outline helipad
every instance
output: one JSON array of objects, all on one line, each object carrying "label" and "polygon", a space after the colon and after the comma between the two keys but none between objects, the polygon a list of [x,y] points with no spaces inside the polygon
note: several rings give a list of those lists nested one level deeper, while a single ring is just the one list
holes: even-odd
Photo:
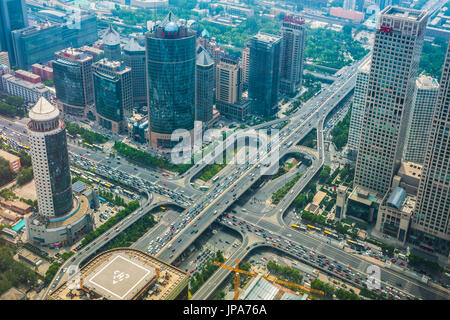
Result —
[{"label": "helipad", "polygon": [[113,255],[108,263],[102,263],[83,280],[83,287],[96,293],[110,300],[129,300],[136,296],[143,287],[154,279],[156,274],[155,269],[145,264],[140,260],[120,255]]}]

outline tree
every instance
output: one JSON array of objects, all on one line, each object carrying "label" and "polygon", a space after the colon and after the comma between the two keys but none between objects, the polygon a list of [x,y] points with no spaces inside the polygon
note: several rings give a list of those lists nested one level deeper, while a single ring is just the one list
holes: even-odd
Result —
[{"label": "tree", "polygon": [[16,180],[18,185],[21,186],[29,182],[33,179],[33,168],[31,167],[26,167],[28,168],[23,168],[20,170]]},{"label": "tree", "polygon": [[6,184],[11,181],[14,177],[14,175],[9,165],[9,161],[1,157],[0,156],[0,186],[2,186]]}]

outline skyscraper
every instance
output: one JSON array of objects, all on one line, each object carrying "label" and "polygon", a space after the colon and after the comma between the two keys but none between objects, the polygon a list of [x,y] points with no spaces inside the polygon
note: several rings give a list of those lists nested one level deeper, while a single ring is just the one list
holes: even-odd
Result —
[{"label": "skyscraper", "polygon": [[146,57],[148,81],[147,85],[150,127],[149,134],[149,141],[154,148],[170,149],[179,142],[171,140],[171,134],[177,129],[193,130],[195,118],[195,74],[196,52],[195,33],[191,31],[183,24],[175,18],[171,11],[162,22],[146,34]]},{"label": "skyscraper", "polygon": [[370,60],[359,67],[355,85],[353,98],[352,105],[351,118],[349,128],[348,143],[348,147],[355,156],[358,150],[359,146],[362,128],[362,122],[364,114],[365,105],[367,92],[367,85],[370,69]]},{"label": "skyscraper", "polygon": [[238,57],[229,55],[225,55],[216,68],[216,107],[223,116],[241,119],[246,117],[248,112],[248,103],[242,104],[240,103],[242,98],[241,69],[239,65]]},{"label": "skyscraper", "polygon": [[2,0],[0,3],[0,51],[7,51],[9,55],[9,60],[11,65],[14,66],[16,65],[15,54],[15,50],[12,39],[12,31],[27,27],[28,26],[28,22],[25,4],[25,0]]},{"label": "skyscraper", "polygon": [[94,101],[93,92],[92,67],[93,57],[76,49],[68,48],[55,53],[55,59],[52,64],[54,75],[54,82],[56,94],[57,104],[60,109],[65,114],[81,117],[85,117],[87,114],[88,107],[93,105]]},{"label": "skyscraper", "polygon": [[126,122],[128,118],[132,115],[133,103],[131,69],[119,61],[112,61],[105,58],[92,65],[93,73],[94,90],[96,117],[96,122],[101,126],[115,133],[119,133],[123,132],[127,129]]},{"label": "skyscraper", "polygon": [[428,14],[424,11],[388,6],[380,14],[375,36],[371,66],[368,82],[364,116],[363,116],[361,136],[355,172],[354,185],[375,193],[382,196],[391,187],[392,179],[401,160],[414,87],[414,82],[417,75],[418,66],[424,38],[424,32],[428,19]]},{"label": "skyscraper", "polygon": [[249,97],[251,101],[253,113],[264,117],[268,117],[274,115],[278,108],[278,95],[280,79],[280,65],[281,43],[281,38],[274,35],[262,33],[258,33],[249,40],[248,45],[250,49],[249,87],[248,91]]},{"label": "skyscraper", "polygon": [[109,60],[114,61],[119,61],[121,60],[121,56],[120,37],[119,33],[113,29],[111,23],[105,32],[102,38],[103,43],[104,57]]},{"label": "skyscraper", "polygon": [[242,52],[241,67],[242,72],[241,74],[241,78],[242,86],[244,91],[247,90],[248,86],[249,77],[250,59],[250,50],[247,46]]},{"label": "skyscraper", "polygon": [[304,55],[306,32],[303,18],[295,16],[285,16],[282,23],[281,32],[282,41],[281,58],[280,85],[280,91],[287,94],[293,94],[302,87]]},{"label": "skyscraper", "polygon": [[29,113],[30,121],[27,126],[35,183],[37,193],[39,213],[47,218],[62,216],[69,212],[73,208],[73,203],[69,162],[67,147],[66,134],[64,121],[60,117],[60,113],[58,109],[47,101],[42,96]]},{"label": "skyscraper", "polygon": [[432,238],[437,237],[446,241],[448,251],[448,241],[450,241],[450,155],[450,88],[450,44],[447,49],[446,58],[443,68],[438,96],[426,150],[426,153],[421,179],[419,186],[416,207],[414,211],[412,228],[427,234]]},{"label": "skyscraper", "polygon": [[344,0],[343,5],[343,9],[348,10],[355,10],[356,4],[356,0]]},{"label": "skyscraper", "polygon": [[145,48],[139,45],[139,44],[135,38],[131,38],[128,43],[124,47],[123,51],[124,57],[124,61],[125,65],[131,68],[131,72],[133,95],[133,100],[135,105],[145,105],[147,102],[147,87],[145,56]]},{"label": "skyscraper", "polygon": [[207,122],[212,119],[214,98],[214,62],[210,54],[206,50],[202,50],[197,56],[196,63],[196,120],[204,122]]},{"label": "skyscraper", "polygon": [[79,28],[75,28],[70,20],[64,23],[58,23],[34,25],[21,29],[12,32],[13,43],[15,50],[15,63],[17,67],[26,70],[31,69],[32,65],[36,63],[44,64],[53,59],[56,52],[65,48],[72,47],[77,48],[94,43],[98,39],[97,32],[97,18],[93,13],[81,14]]},{"label": "skyscraper", "polygon": [[404,161],[413,162],[423,164],[426,149],[436,103],[436,99],[439,88],[437,80],[429,76],[422,75],[417,78],[413,99],[410,121],[408,125],[406,140],[406,146],[404,150]]}]

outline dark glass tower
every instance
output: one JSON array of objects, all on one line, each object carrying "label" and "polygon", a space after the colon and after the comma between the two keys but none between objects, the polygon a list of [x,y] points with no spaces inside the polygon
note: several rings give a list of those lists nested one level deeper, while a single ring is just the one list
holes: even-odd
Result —
[{"label": "dark glass tower", "polygon": [[25,0],[0,0],[0,51],[8,51],[9,60],[12,67],[16,65],[15,53],[12,38],[12,31],[27,27],[28,23],[25,5]]},{"label": "dark glass tower", "polygon": [[93,74],[96,115],[97,122],[103,127],[116,133],[120,133],[126,130],[126,119],[131,116],[133,100],[132,99],[131,74],[131,69],[127,67],[119,61],[110,61],[105,58],[93,64]]},{"label": "dark glass tower", "polygon": [[92,67],[93,58],[85,53],[71,48],[69,48],[55,53],[55,59],[52,64],[53,68],[55,89],[58,107],[66,114],[81,117],[86,116],[87,107],[94,103],[93,92]]},{"label": "dark glass tower", "polygon": [[197,56],[196,67],[196,120],[204,122],[207,122],[212,119],[213,112],[214,94],[214,62],[210,54],[206,50],[202,50]]},{"label": "dark glass tower", "polygon": [[149,133],[150,137],[150,143],[153,147],[167,149],[171,149],[177,142],[170,141],[172,132],[177,129],[193,130],[195,115],[195,77],[196,51],[195,34],[177,20],[171,12],[162,22],[146,34],[146,57],[148,81],[147,85],[150,127]]},{"label": "dark glass tower", "polygon": [[280,66],[281,44],[281,38],[270,34],[259,33],[249,40],[248,46],[250,49],[250,63],[248,92],[252,105],[252,112],[263,117],[268,117],[274,115],[278,109],[277,105],[278,101],[278,93],[280,82]]}]

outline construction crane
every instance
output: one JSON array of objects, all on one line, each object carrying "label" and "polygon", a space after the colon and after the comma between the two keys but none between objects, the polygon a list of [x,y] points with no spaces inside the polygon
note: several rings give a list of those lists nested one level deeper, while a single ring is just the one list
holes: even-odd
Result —
[{"label": "construction crane", "polygon": [[234,300],[238,300],[238,292],[240,280],[240,274],[244,274],[252,276],[259,276],[269,281],[289,286],[293,286],[306,291],[311,292],[322,295],[324,295],[323,291],[310,288],[302,285],[277,279],[273,277],[265,276],[260,274],[239,269],[239,262],[241,261],[237,258],[235,268],[222,264],[214,260],[214,264],[220,267],[235,272],[234,282],[235,288]]}]

